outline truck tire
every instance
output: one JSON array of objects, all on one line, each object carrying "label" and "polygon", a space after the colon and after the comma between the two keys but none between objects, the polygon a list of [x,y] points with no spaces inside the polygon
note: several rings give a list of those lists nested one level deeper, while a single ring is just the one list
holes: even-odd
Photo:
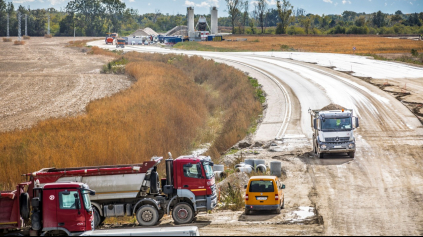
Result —
[{"label": "truck tire", "polygon": [[21,193],[19,198],[20,206],[20,212],[21,216],[24,220],[28,220],[30,215],[29,201],[29,197],[28,193]]},{"label": "truck tire", "polygon": [[151,205],[143,205],[138,209],[136,213],[136,217],[138,222],[141,226],[152,226],[156,224],[158,222],[159,218],[159,213],[157,209]]},{"label": "truck tire", "polygon": [[192,206],[189,204],[184,202],[180,202],[182,203],[179,203],[173,208],[172,215],[174,221],[176,225],[182,224],[186,224],[191,223],[194,217],[194,212]]},{"label": "truck tire", "polygon": [[355,152],[349,152],[348,154],[350,158],[354,158],[355,156]]},{"label": "truck tire", "polygon": [[98,208],[93,207],[94,224],[94,227],[96,230],[101,223],[102,223],[102,219],[98,210],[96,209]]}]

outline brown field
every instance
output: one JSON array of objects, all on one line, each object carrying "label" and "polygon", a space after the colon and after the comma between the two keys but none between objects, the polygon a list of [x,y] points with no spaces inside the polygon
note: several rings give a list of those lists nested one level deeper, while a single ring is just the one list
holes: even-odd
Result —
[{"label": "brown field", "polygon": [[[231,36],[225,37],[226,41],[221,42],[201,42],[201,44],[208,45],[217,48],[222,48],[237,51],[286,51],[292,49],[296,51],[318,52],[327,53],[339,53],[350,54],[354,53],[352,48],[356,47],[356,53],[365,54],[394,53],[410,53],[411,49],[415,49],[419,52],[423,52],[423,41],[419,41],[402,39],[396,39],[380,37],[321,37],[299,36],[284,36],[280,37],[276,36]],[[236,39],[239,38],[247,38],[249,41],[227,41]]]},{"label": "brown field", "polygon": [[3,38],[3,42],[12,42],[12,39],[10,38]]},{"label": "brown field", "polygon": [[23,36],[23,39],[26,40],[30,40],[30,36],[25,36],[27,35]]},{"label": "brown field", "polygon": [[[97,100],[87,105],[85,114],[75,117],[46,120],[29,129],[0,133],[0,189],[11,188],[22,179],[19,175],[46,167],[60,167],[106,165],[143,162],[155,155],[165,156],[169,150],[176,156],[186,153],[198,143],[214,141],[210,153],[216,157],[246,135],[248,128],[261,111],[261,105],[254,96],[254,88],[250,85],[246,75],[230,67],[197,57],[129,53],[124,56],[130,61],[126,66],[126,72],[136,80],[131,87],[110,97]],[[111,53],[94,47],[93,53],[106,54]],[[224,125],[212,126],[216,119]]]},{"label": "brown field", "polygon": [[44,38],[52,38],[52,35],[50,34],[46,34],[45,33]]}]

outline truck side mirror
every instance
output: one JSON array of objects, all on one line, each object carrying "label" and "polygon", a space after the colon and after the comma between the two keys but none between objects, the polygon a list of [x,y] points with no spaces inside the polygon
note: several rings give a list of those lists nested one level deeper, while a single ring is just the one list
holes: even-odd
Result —
[{"label": "truck side mirror", "polygon": [[359,126],[359,121],[358,117],[355,117],[355,127],[358,128]]},{"label": "truck side mirror", "polygon": [[247,185],[246,186],[245,184],[244,189],[247,189]]},{"label": "truck side mirror", "polygon": [[285,189],[285,185],[283,185],[282,184],[281,189]]},{"label": "truck side mirror", "polygon": [[75,200],[75,206],[78,211],[79,216],[81,214],[80,211],[81,207],[80,206],[80,200],[77,193],[74,194]]}]

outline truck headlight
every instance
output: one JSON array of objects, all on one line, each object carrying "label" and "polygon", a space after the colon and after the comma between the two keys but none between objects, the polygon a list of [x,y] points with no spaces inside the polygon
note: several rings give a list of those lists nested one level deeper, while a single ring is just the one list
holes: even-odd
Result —
[{"label": "truck headlight", "polygon": [[321,149],[326,149],[326,145],[321,145]]},{"label": "truck headlight", "polygon": [[352,143],[347,146],[351,149],[354,148],[354,144]]}]

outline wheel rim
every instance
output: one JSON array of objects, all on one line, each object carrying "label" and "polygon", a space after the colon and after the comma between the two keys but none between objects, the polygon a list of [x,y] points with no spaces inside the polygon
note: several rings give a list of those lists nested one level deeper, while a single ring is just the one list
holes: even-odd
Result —
[{"label": "wheel rim", "polygon": [[144,211],[142,214],[142,220],[148,222],[152,220],[153,216],[153,215],[151,211]]},{"label": "wheel rim", "polygon": [[184,208],[182,208],[178,210],[177,214],[178,218],[182,219],[186,219],[188,216],[188,211]]}]

